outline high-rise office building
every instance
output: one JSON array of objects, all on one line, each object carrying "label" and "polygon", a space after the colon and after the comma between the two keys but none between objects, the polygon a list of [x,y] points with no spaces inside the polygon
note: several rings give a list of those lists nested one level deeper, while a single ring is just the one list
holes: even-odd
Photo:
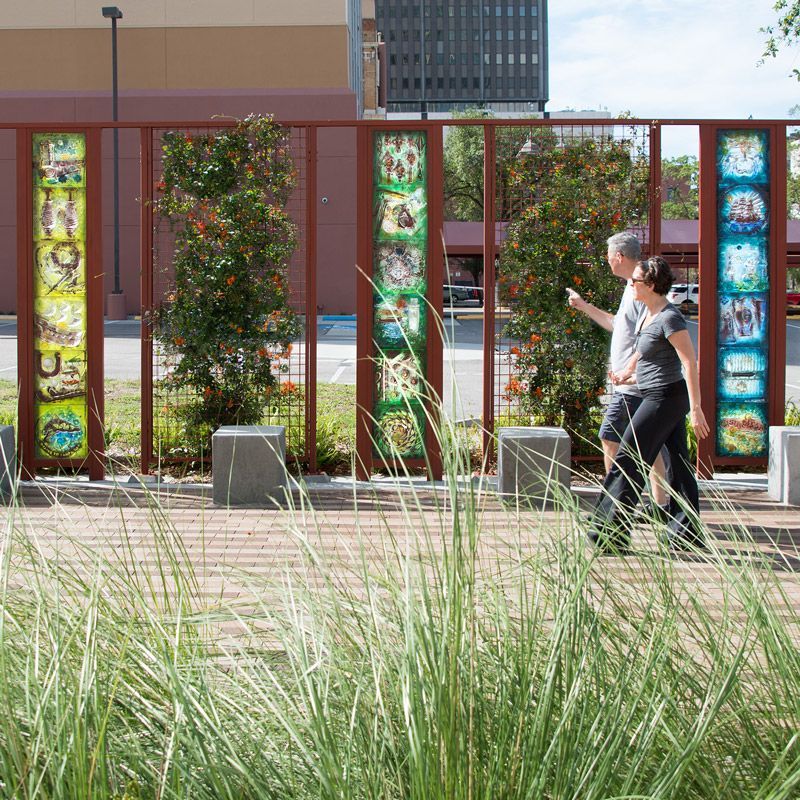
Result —
[{"label": "high-rise office building", "polygon": [[547,0],[381,0],[376,0],[376,26],[385,38],[388,60],[387,110],[391,112],[447,111],[456,108],[481,105],[500,111],[544,111],[548,96],[547,40]]}]

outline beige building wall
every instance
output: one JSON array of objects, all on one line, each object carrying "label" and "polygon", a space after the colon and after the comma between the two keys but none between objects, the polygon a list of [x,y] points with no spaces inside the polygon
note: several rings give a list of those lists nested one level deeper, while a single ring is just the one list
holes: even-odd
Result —
[{"label": "beige building wall", "polygon": [[[124,27],[177,27],[266,26],[314,26],[345,25],[347,21],[347,0],[126,0],[121,0],[118,4],[124,15]],[[0,28],[104,28],[108,28],[110,23],[101,16],[101,6],[108,3],[95,0],[4,0],[0,5]]]},{"label": "beige building wall", "polygon": [[[124,16],[118,23],[119,90],[248,89],[330,89],[350,87],[352,79],[348,45],[347,0],[128,0],[119,3]],[[99,0],[4,0],[0,5],[0,72],[3,76],[2,92],[107,90],[110,71],[110,21],[102,17]]]}]

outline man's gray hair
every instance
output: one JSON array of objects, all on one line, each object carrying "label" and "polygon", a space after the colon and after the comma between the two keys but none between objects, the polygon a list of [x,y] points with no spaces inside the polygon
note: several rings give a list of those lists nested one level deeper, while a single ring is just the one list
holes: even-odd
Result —
[{"label": "man's gray hair", "polygon": [[638,262],[641,258],[641,245],[639,240],[635,234],[628,232],[621,232],[615,234],[608,238],[607,242],[609,250],[615,253],[620,252],[624,257]]}]

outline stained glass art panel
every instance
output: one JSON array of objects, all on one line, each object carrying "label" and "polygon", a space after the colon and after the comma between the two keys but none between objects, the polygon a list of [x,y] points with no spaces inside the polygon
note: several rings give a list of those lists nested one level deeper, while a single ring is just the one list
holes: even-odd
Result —
[{"label": "stained glass art panel", "polygon": [[420,458],[423,454],[425,420],[419,400],[425,378],[427,265],[428,231],[426,132],[378,131],[373,134],[373,257],[372,268],[374,288],[372,337],[375,350],[375,384],[374,431],[377,455],[388,458]]},{"label": "stained glass art panel", "polygon": [[33,228],[33,312],[35,455],[44,459],[81,459],[88,454],[87,425],[88,414],[86,335],[87,331],[86,166],[85,134],[37,133],[32,138]]},{"label": "stained glass art panel", "polygon": [[49,459],[68,459],[83,458],[88,455],[87,436],[87,411],[85,403],[75,404],[59,404],[39,405],[37,414],[35,437],[36,453],[38,457]]},{"label": "stained glass art panel", "polygon": [[768,138],[766,130],[735,130],[722,132],[718,140],[717,163],[718,176],[721,183],[768,183]]},{"label": "stained glass art panel", "polygon": [[378,453],[382,456],[390,459],[397,458],[421,458],[424,454],[424,435],[425,424],[424,411],[418,403],[408,402],[403,405],[379,403],[376,408],[376,442]]},{"label": "stained glass art panel", "polygon": [[740,348],[722,348],[719,352],[718,379],[718,397],[723,400],[761,399],[766,393],[767,359],[762,349]]},{"label": "stained glass art panel", "polygon": [[767,244],[760,236],[754,241],[747,236],[729,237],[720,244],[719,252],[718,291],[723,292],[765,292],[768,288],[768,263]]},{"label": "stained glass art panel", "polygon": [[377,359],[376,370],[376,381],[377,397],[379,401],[404,403],[410,400],[420,400],[425,394],[425,381],[422,364],[416,354],[408,351],[395,354],[384,354]]},{"label": "stained glass art panel", "polygon": [[718,291],[716,452],[718,456],[763,457],[767,454],[767,433],[766,407],[769,373],[768,300],[770,284],[770,217],[769,132],[764,129],[722,130],[718,132],[716,161],[718,206],[717,237]]},{"label": "stained glass art panel", "polygon": [[753,457],[761,455],[768,448],[768,427],[764,403],[724,403],[719,404],[718,428],[717,433],[719,455]]},{"label": "stained glass art panel", "polygon": [[424,249],[412,242],[402,243],[378,244],[375,248],[374,271],[374,280],[377,293],[382,294],[401,291],[406,292],[416,292],[424,294],[426,290],[426,262]]}]

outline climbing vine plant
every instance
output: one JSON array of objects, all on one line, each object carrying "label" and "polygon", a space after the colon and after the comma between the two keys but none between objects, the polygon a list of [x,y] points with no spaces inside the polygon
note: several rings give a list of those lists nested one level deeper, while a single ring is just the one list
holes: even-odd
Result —
[{"label": "climbing vine plant", "polygon": [[606,260],[608,236],[628,228],[641,229],[647,220],[648,161],[641,145],[637,147],[632,139],[603,137],[562,141],[554,131],[536,130],[524,153],[508,168],[517,196],[524,198],[522,210],[508,228],[501,254],[500,296],[513,312],[503,333],[519,343],[510,349],[511,377],[505,390],[508,399],[519,401],[520,410],[542,425],[561,425],[581,436],[593,436],[596,423],[590,419],[606,386],[608,333],[568,306],[566,288],[573,288],[598,307],[614,311],[624,287],[611,273]]},{"label": "climbing vine plant", "polygon": [[297,230],[285,208],[298,176],[291,157],[287,130],[266,117],[250,116],[232,128],[214,134],[194,136],[181,132],[167,132],[162,139],[163,174],[158,187],[157,209],[175,231],[174,288],[153,315],[154,331],[175,366],[165,379],[166,387],[188,389],[193,397],[189,410],[190,422],[211,431],[224,424],[254,424],[259,422],[271,393],[277,390],[277,372],[286,371],[293,341],[300,333],[300,321],[289,305],[288,266],[297,245]]}]

